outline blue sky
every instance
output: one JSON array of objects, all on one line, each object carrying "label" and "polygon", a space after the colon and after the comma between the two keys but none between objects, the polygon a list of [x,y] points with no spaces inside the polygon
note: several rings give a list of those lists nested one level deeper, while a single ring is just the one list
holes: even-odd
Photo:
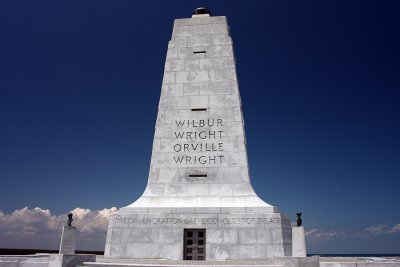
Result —
[{"label": "blue sky", "polygon": [[[132,203],[143,192],[147,180],[155,122],[168,40],[171,36],[173,19],[191,17],[191,11],[198,6],[208,6],[215,15],[227,15],[233,40],[247,136],[249,160],[252,183],[260,197],[294,219],[296,211],[302,211],[304,224],[308,233],[309,253],[400,253],[400,193],[400,30],[399,3],[395,1],[360,1],[247,1],[243,3],[228,1],[1,1],[0,6],[0,177],[0,229],[8,228],[16,214],[44,214],[53,218],[79,207],[95,212]],[[57,244],[33,242],[31,246],[57,248]],[[22,235],[13,246],[23,247],[28,244]],[[86,242],[84,249],[90,249],[93,244]],[[6,236],[0,246],[9,244]]]}]

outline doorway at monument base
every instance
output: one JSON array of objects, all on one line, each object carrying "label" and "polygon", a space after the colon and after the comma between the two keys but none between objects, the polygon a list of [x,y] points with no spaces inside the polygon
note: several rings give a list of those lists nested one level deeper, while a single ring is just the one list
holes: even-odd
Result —
[{"label": "doorway at monument base", "polygon": [[[286,216],[279,213],[246,212],[214,213],[185,213],[184,208],[180,209],[175,208],[173,214],[169,208],[163,213],[159,207],[155,213],[151,208],[145,213],[138,213],[135,208],[126,207],[122,209],[110,219],[108,228],[105,252],[105,257],[126,258],[141,258],[179,260],[185,259],[210,260],[231,260],[254,259],[264,259],[268,257],[292,256],[292,236],[290,220]],[[186,244],[184,232],[189,229],[198,229],[205,233],[205,238],[195,239],[194,241],[188,240]],[[193,252],[200,258],[191,258]]]}]

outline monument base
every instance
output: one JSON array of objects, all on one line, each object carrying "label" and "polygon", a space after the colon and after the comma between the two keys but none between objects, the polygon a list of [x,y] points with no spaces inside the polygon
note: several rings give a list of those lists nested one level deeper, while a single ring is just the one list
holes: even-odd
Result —
[{"label": "monument base", "polygon": [[95,262],[96,260],[96,255],[94,254],[50,254],[48,260],[48,267],[74,267],[83,265],[83,262]]},{"label": "monument base", "polygon": [[292,256],[292,237],[290,219],[278,212],[271,212],[270,208],[256,210],[249,208],[233,208],[228,212],[222,212],[221,208],[208,208],[208,212],[187,213],[191,210],[183,208],[165,209],[158,208],[154,209],[150,208],[146,211],[128,207],[122,209],[110,218],[105,249],[105,256],[119,258],[136,258],[181,260],[185,259],[192,260],[233,260],[264,259],[268,257],[275,257]]}]

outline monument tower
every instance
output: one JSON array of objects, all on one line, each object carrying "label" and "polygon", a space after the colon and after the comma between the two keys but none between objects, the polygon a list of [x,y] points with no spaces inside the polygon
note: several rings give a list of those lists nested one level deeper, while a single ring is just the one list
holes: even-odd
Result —
[{"label": "monument tower", "polygon": [[257,196],[250,183],[244,126],[232,43],[226,17],[222,16],[213,17],[207,9],[201,8],[196,10],[191,18],[175,20],[171,39],[168,46],[155,132],[147,187],[141,197],[129,206],[120,209],[110,220],[108,228],[105,252],[106,257],[177,259],[196,260],[261,259],[272,257],[292,256],[292,236],[290,220],[279,212],[278,208],[266,203]]}]

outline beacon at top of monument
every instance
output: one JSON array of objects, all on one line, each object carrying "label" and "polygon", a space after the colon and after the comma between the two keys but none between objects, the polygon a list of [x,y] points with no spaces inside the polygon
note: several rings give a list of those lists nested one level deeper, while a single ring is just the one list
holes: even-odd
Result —
[{"label": "beacon at top of monument", "polygon": [[208,9],[204,7],[200,7],[192,11],[193,16],[191,17],[203,15],[206,16],[211,16],[211,11]]}]

